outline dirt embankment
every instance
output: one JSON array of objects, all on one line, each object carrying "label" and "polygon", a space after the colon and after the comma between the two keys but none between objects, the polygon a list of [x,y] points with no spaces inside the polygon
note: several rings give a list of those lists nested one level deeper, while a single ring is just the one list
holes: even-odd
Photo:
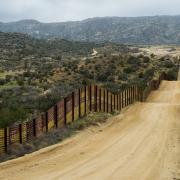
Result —
[{"label": "dirt embankment", "polygon": [[38,179],[46,180],[50,179],[71,180],[77,179],[88,180],[113,180],[142,180],[146,179],[151,180],[173,180],[180,178],[180,82],[171,82],[163,81],[159,90],[152,92],[146,103],[136,103],[125,110],[118,116],[111,119],[104,125],[97,127],[91,127],[64,142],[24,157],[4,163],[0,164],[0,179],[15,179],[19,180],[23,179]]}]

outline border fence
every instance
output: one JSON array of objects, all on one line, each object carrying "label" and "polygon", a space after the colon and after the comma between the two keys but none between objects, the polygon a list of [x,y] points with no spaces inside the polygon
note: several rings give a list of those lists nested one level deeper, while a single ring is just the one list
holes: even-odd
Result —
[{"label": "border fence", "polygon": [[18,124],[15,124],[9,127],[0,130],[0,153],[6,152],[9,146],[16,143],[24,144],[23,143],[32,141],[35,137],[39,137],[42,133],[46,133],[54,128],[61,128],[74,121],[75,121],[91,112],[105,112],[110,113],[116,110],[120,111],[120,110],[137,101],[145,102],[147,98],[151,91],[158,89],[159,85],[160,85],[161,81],[166,79],[166,74],[162,73],[158,79],[159,80],[153,80],[148,84],[147,88],[143,91],[136,86],[133,86],[123,91],[118,94],[113,94],[107,90],[96,85],[91,85],[83,87],[73,92],[63,99],[56,104],[47,111],[43,113],[41,113],[38,117],[33,119],[29,121]]}]

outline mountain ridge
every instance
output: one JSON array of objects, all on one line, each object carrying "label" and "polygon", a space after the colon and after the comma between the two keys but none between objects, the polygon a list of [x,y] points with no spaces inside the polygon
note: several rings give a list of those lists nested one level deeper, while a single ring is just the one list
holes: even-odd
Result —
[{"label": "mountain ridge", "polygon": [[37,38],[57,38],[71,40],[76,41],[80,41],[101,42],[108,41],[116,43],[133,44],[180,44],[180,15],[174,16],[164,16],[155,16],[133,17],[101,17],[91,18],[80,21],[76,21],[48,23],[43,23],[36,20],[31,19],[23,20],[15,22],[10,22],[6,23],[0,22],[0,31],[5,32],[14,32],[25,33]]},{"label": "mountain ridge", "polygon": [[180,17],[180,14],[176,14],[178,15],[162,15],[146,16],[105,16],[97,17],[99,16],[93,17],[92,17],[80,20],[63,21],[45,22],[39,20],[28,18],[30,19],[26,18],[28,19],[22,19],[15,21],[8,21],[6,22],[0,21],[0,23],[14,23],[26,21],[32,21],[44,24],[55,24],[64,23],[77,22],[81,22],[89,20],[98,19],[105,19],[106,17],[106,19],[110,18],[108,19],[115,18],[121,19],[132,18],[130,19],[137,18],[149,18],[164,17]]}]

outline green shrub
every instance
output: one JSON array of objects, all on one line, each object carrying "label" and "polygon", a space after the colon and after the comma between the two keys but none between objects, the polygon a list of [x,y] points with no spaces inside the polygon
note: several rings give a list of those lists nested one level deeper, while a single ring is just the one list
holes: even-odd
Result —
[{"label": "green shrub", "polygon": [[163,62],[163,66],[167,68],[173,68],[174,66],[173,62],[169,60],[167,60]]},{"label": "green shrub", "polygon": [[141,59],[137,57],[133,56],[131,56],[127,59],[127,63],[130,64],[134,64],[139,65],[141,63]]},{"label": "green shrub", "polygon": [[167,76],[169,80],[177,80],[178,68],[172,68],[174,69],[170,69],[167,73]]},{"label": "green shrub", "polygon": [[133,73],[134,71],[132,67],[127,67],[125,68],[124,68],[123,72],[127,74]]},{"label": "green shrub", "polygon": [[143,62],[145,63],[149,63],[150,62],[150,58],[146,56],[143,58]]},{"label": "green shrub", "polygon": [[6,82],[6,80],[2,78],[0,80],[0,85],[4,85]]},{"label": "green shrub", "polygon": [[11,108],[4,108],[0,109],[0,128],[3,128],[11,125],[16,122],[20,122],[25,120],[26,119],[28,115],[25,109],[24,109],[20,107],[13,108],[15,107]]}]

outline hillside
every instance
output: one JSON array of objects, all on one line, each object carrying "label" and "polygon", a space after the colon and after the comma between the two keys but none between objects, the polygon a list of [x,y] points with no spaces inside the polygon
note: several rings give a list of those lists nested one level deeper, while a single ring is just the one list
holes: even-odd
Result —
[{"label": "hillside", "polygon": [[[130,51],[129,47],[122,45],[117,45],[108,43],[106,44],[102,44],[79,42],[75,42],[64,40],[60,40],[56,39],[52,40],[47,40],[35,39],[28,35],[16,33],[0,33],[0,111],[0,126],[8,119],[13,122],[19,120],[19,116],[25,110],[30,114],[39,111],[43,111],[50,107],[64,96],[81,86],[96,80],[98,69],[94,70],[94,58],[102,59],[104,54],[111,56],[111,53],[126,53]],[[23,107],[16,113],[17,117],[13,115],[10,117],[9,109],[15,109]],[[96,48],[98,54],[92,55]],[[92,69],[88,69],[87,73],[83,73],[87,67]],[[86,60],[89,65],[93,65],[92,67],[85,65]],[[109,74],[105,75],[105,81],[109,75]]]},{"label": "hillside", "polygon": [[[52,54],[57,55],[64,55],[85,56],[89,55],[93,52],[93,48],[97,47],[102,46],[102,45],[94,43],[78,42],[65,40],[63,39],[44,40],[40,39],[36,39],[28,35],[20,33],[6,33],[0,32],[0,48],[9,49],[10,52],[12,49],[21,51],[22,50],[27,52],[25,52],[26,54],[25,55],[32,54],[40,54],[44,56],[54,53]],[[22,55],[24,55],[23,51],[18,53]]]},{"label": "hillside", "polygon": [[132,18],[118,17],[113,17],[97,18],[87,19],[83,21],[75,22],[53,23],[43,23],[33,20],[25,20],[17,22],[7,23],[0,23],[0,31],[7,32],[16,32],[27,33],[35,37],[40,38],[62,38],[70,40],[81,41],[93,41],[97,42],[108,41],[119,43],[134,44],[180,44],[180,16],[155,16],[153,17],[136,17]]},{"label": "hillside", "polygon": [[98,44],[94,43],[76,42],[55,39],[53,40],[37,39],[25,34],[13,33],[0,33],[0,110],[0,127],[5,126],[21,119],[25,119],[24,115],[28,113],[29,116],[46,110],[67,95],[78,88],[91,83],[95,83],[106,88],[112,92],[117,93],[126,88],[134,84],[139,84],[143,89],[151,79],[158,76],[162,71],[166,72],[171,79],[175,79],[177,76],[177,68],[171,60],[172,58],[168,56],[149,55],[139,54],[138,48],[128,46],[109,43]]}]

